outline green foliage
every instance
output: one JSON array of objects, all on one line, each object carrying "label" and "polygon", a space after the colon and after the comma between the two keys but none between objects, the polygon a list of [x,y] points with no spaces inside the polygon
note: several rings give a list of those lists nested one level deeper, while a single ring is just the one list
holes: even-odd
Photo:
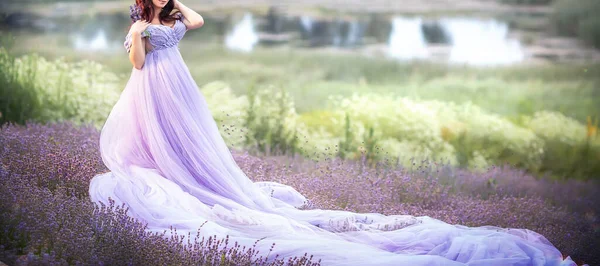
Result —
[{"label": "green foliage", "polygon": [[106,71],[102,65],[89,61],[83,61],[75,63],[68,63],[63,59],[59,59],[52,62],[34,54],[16,58],[3,48],[0,48],[0,106],[0,111],[3,115],[0,119],[0,124],[11,122],[22,124],[28,120],[40,122],[49,122],[65,120],[70,120],[76,123],[92,123],[99,128],[103,123],[111,108],[119,97],[118,83],[119,79],[116,75]]},{"label": "green foliage", "polygon": [[562,178],[569,177],[574,177],[597,176],[600,171],[600,139],[597,138],[597,124],[593,125],[589,122],[587,127],[575,120],[558,113],[550,112],[538,112],[532,117],[525,120],[524,124],[545,141],[545,148],[541,171],[553,173],[554,175]]},{"label": "green foliage", "polygon": [[248,125],[245,125],[246,121],[255,119],[251,117],[253,108],[249,108],[250,103],[247,96],[238,97],[234,95],[229,85],[223,82],[218,81],[207,84],[200,89],[206,101],[209,109],[213,117],[219,126],[220,132],[227,144],[234,147],[241,147],[245,145]]},{"label": "green foliage", "polygon": [[531,117],[526,118],[523,122],[524,126],[532,130],[537,135],[546,140],[555,140],[570,145],[575,145],[584,142],[586,139],[586,127],[579,122],[562,114],[555,112],[542,111],[536,113]]},{"label": "green foliage", "polygon": [[430,159],[448,161],[453,164],[465,167],[479,165],[484,161],[487,165],[509,163],[524,168],[534,170],[539,168],[543,144],[540,139],[531,132],[515,125],[509,121],[497,115],[491,114],[472,104],[464,104],[460,105],[436,101],[418,101],[405,98],[397,98],[372,94],[366,94],[344,99],[332,104],[336,108],[348,113],[362,128],[357,132],[365,132],[368,127],[372,125],[380,132],[379,137],[383,139],[382,152],[387,152],[394,158],[407,157],[400,162],[406,165],[411,163],[410,159],[425,160]]},{"label": "green foliage", "polygon": [[600,49],[600,19],[597,17],[600,12],[600,5],[597,0],[579,0],[575,1],[567,0],[557,0],[554,5],[553,23],[557,29],[559,33],[569,36],[575,36]]},{"label": "green foliage", "polygon": [[299,137],[295,127],[297,118],[292,101],[284,90],[275,91],[271,88],[259,90],[253,85],[249,87],[247,95],[239,96],[234,95],[228,84],[220,81],[216,81],[207,84],[200,89],[202,93],[225,141],[229,146],[248,149],[264,154],[276,154],[293,155],[301,152],[299,148]]},{"label": "green foliage", "polygon": [[[266,154],[300,154],[318,159],[324,157],[358,158],[365,155],[369,161],[395,159],[399,164],[410,166],[417,160],[434,160],[475,170],[488,168],[492,165],[509,164],[537,173],[552,172],[557,176],[578,177],[598,176],[600,157],[598,142],[581,122],[582,118],[599,110],[595,77],[600,71],[596,65],[583,69],[535,68],[524,74],[520,68],[457,72],[439,67],[423,68],[422,73],[411,68],[405,83],[393,85],[380,81],[370,82],[368,78],[359,79],[356,83],[339,81],[351,78],[328,67],[335,65],[326,59],[303,73],[305,79],[301,84],[289,83],[285,91],[266,86],[265,75],[246,82],[247,91],[236,94],[236,88],[223,82],[210,82],[201,89],[223,137],[229,146],[248,148]],[[119,83],[116,77],[101,66],[92,62],[68,63],[61,59],[51,62],[34,55],[15,58],[3,50],[1,60],[1,110],[6,121],[22,122],[26,119],[49,121],[67,119],[101,125],[119,96]],[[325,69],[338,81],[308,80]],[[268,71],[288,76],[283,69],[276,70],[276,60],[272,58],[260,62],[269,65]],[[384,71],[373,62],[362,63],[346,58],[338,62],[358,64],[357,68],[373,66]],[[297,102],[312,106],[308,110],[297,114]],[[395,78],[388,73],[380,77],[390,83]],[[309,66],[304,57],[298,57],[299,65]],[[397,64],[395,70],[407,70],[405,65]],[[247,68],[249,77],[254,68]],[[379,74],[366,72],[374,77]],[[433,73],[445,73],[437,77]],[[300,67],[292,63],[291,68]]]},{"label": "green foliage", "polygon": [[588,114],[600,114],[600,98],[598,94],[600,79],[600,65],[554,65],[497,67],[480,69],[471,67],[440,65],[431,63],[400,63],[392,61],[354,56],[325,54],[316,52],[265,50],[260,49],[250,54],[236,54],[209,48],[199,51],[186,51],[190,56],[190,69],[198,83],[208,83],[217,80],[227,81],[234,93],[240,96],[247,93],[248,84],[255,82],[257,86],[268,86],[273,85],[284,88],[294,100],[296,109],[299,113],[322,112],[332,94],[350,98],[353,93],[386,93],[418,100],[437,100],[460,103],[471,102],[488,111],[505,116],[516,117],[545,110],[561,112],[582,122]]},{"label": "green foliage", "polygon": [[[270,90],[257,91],[253,87],[248,95],[254,95],[247,105],[239,104],[236,112],[244,114],[241,119],[246,135],[244,146],[257,148],[258,152],[272,152],[276,149],[289,150],[291,146],[305,156],[320,158],[338,157],[356,159],[364,156],[371,162],[387,159],[392,159],[405,166],[412,166],[416,161],[433,160],[475,170],[484,170],[493,165],[509,164],[536,173],[552,172],[555,176],[578,177],[589,177],[597,175],[600,158],[597,140],[586,137],[586,127],[578,121],[556,112],[538,112],[531,116],[525,116],[516,123],[470,103],[459,104],[437,101],[414,100],[402,97],[393,97],[376,94],[356,94],[351,97],[331,97],[328,102],[329,109],[298,114],[289,106],[286,112],[281,112],[281,99]],[[212,105],[227,101],[232,103],[245,101],[246,96],[235,97],[227,90],[221,89],[218,95],[230,95],[230,100],[221,98]],[[217,90],[209,93],[204,89],[209,101]],[[220,121],[224,116],[215,115],[215,119]],[[295,144],[289,144],[291,140],[296,140]],[[581,145],[589,142],[588,146]]]},{"label": "green foliage", "polygon": [[546,152],[543,159],[543,167],[540,171],[550,173],[557,178],[562,179],[566,179],[576,177],[592,177],[597,176],[600,171],[600,145],[596,142],[587,142],[577,143],[573,145],[568,144],[555,139],[548,139],[546,142]]},{"label": "green foliage", "polygon": [[36,61],[31,59],[19,60],[15,58],[4,49],[4,47],[0,47],[0,126],[10,121],[15,123],[24,124],[27,120],[41,116],[42,109],[40,108],[41,104],[40,100],[37,96],[36,88],[34,83],[36,76]]},{"label": "green foliage", "polygon": [[364,144],[364,152],[362,152],[365,157],[366,160],[370,163],[372,163],[378,160],[380,160],[384,157],[378,154],[378,150],[381,148],[377,146],[378,142],[378,138],[374,135],[374,127],[370,126],[368,130],[368,133],[364,135],[364,138],[362,143]]},{"label": "green foliage", "polygon": [[355,138],[353,134],[353,130],[351,128],[351,123],[349,115],[346,112],[345,116],[344,137],[339,143],[338,146],[338,156],[345,159],[349,157],[349,154],[355,152],[357,149],[355,141]]},{"label": "green foliage", "polygon": [[[407,63],[360,56],[300,50],[258,48],[251,53],[234,53],[216,45],[199,46],[195,35],[189,35],[192,39],[181,43],[180,47],[195,81],[199,84],[207,84],[217,80],[226,81],[235,95],[246,95],[250,83],[260,87],[273,86],[284,88],[294,100],[295,107],[299,114],[323,110],[331,94],[349,97],[354,93],[388,93],[417,100],[437,100],[461,103],[471,102],[488,111],[512,118],[545,110],[560,112],[583,122],[588,114],[600,114],[600,99],[598,95],[600,80],[600,64],[552,64],[531,66],[527,64],[504,67],[482,68],[421,62]],[[116,73],[127,73],[132,69],[124,54],[96,56],[70,49],[44,48],[49,57],[92,58],[107,66]],[[22,46],[14,49],[27,54],[33,47]]]},{"label": "green foliage", "polygon": [[[577,177],[583,178],[597,176],[599,172],[600,159],[596,137],[591,135],[580,122],[556,112],[539,112],[532,116],[523,117],[519,124],[470,104],[458,104],[436,101],[418,101],[405,98],[395,98],[372,94],[354,96],[350,98],[331,98],[330,104],[332,111],[314,112],[301,114],[299,119],[307,129],[310,141],[317,141],[313,145],[336,146],[338,150],[337,157],[354,158],[362,154],[371,159],[380,160],[385,158],[397,160],[401,165],[410,166],[416,161],[429,160],[440,161],[473,170],[484,170],[494,165],[508,164],[535,173],[543,173],[550,172],[557,176],[572,178]],[[321,120],[320,117],[327,115],[329,119]],[[323,121],[321,126],[315,121]],[[569,158],[563,158],[565,153]]]}]

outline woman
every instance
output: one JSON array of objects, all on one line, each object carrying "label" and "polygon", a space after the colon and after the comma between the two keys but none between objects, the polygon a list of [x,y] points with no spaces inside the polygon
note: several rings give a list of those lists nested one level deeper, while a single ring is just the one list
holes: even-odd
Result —
[{"label": "woman", "polygon": [[[238,167],[220,134],[217,126],[177,47],[186,31],[202,27],[204,22],[201,16],[177,0],[137,0],[135,8],[141,9],[141,19],[133,24],[125,42],[133,68],[130,78],[120,98],[109,115],[101,132],[100,149],[103,161],[111,171],[94,177],[90,185],[90,197],[95,202],[107,202],[109,198],[129,206],[129,214],[148,224],[149,231],[161,232],[173,225],[181,233],[194,232],[206,221],[200,232],[205,235],[227,236],[242,245],[251,246],[258,239],[264,238],[256,247],[266,255],[274,242],[276,246],[269,256],[300,257],[306,252],[321,260],[322,265],[573,265],[570,259],[563,261],[561,253],[541,235],[525,229],[504,229],[492,227],[471,228],[449,224],[427,217],[357,213],[329,210],[298,210],[306,199],[291,187],[271,182],[252,182]],[[171,16],[173,9],[181,11]]]}]

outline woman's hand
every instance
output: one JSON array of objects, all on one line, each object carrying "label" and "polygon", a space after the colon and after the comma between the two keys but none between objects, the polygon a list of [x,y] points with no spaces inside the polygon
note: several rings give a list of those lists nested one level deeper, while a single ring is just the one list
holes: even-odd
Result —
[{"label": "woman's hand", "polygon": [[147,29],[149,25],[151,25],[150,23],[146,21],[138,20],[132,26],[130,30],[133,33],[137,33],[141,34]]},{"label": "woman's hand", "polygon": [[133,36],[131,40],[132,44],[129,54],[129,59],[133,66],[137,69],[142,69],[145,62],[146,48],[146,40],[142,37],[142,33],[147,29],[150,23],[146,21],[138,20],[132,26],[129,33]]}]

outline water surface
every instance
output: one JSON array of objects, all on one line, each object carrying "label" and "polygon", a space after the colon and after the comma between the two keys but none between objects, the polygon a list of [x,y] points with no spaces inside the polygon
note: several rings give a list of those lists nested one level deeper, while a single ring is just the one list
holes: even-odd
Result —
[{"label": "water surface", "polygon": [[[511,36],[511,30],[507,23],[494,18],[486,18],[462,16],[428,18],[421,16],[385,16],[368,14],[342,19],[334,17],[317,17],[308,15],[294,16],[277,15],[273,12],[263,15],[246,12],[232,15],[224,15],[212,14],[204,15],[206,23],[202,29],[189,32],[188,37],[200,43],[217,43],[229,49],[241,52],[251,52],[257,47],[287,46],[307,49],[330,48],[361,53],[368,51],[401,61],[418,60],[429,60],[481,66],[510,64],[522,62],[526,57],[520,40]],[[45,34],[61,40],[60,45],[81,51],[107,53],[119,53],[130,21],[127,13],[107,14],[89,16],[54,19],[29,17],[23,14],[11,14],[4,19],[2,26],[11,30],[20,32],[21,36]]]}]

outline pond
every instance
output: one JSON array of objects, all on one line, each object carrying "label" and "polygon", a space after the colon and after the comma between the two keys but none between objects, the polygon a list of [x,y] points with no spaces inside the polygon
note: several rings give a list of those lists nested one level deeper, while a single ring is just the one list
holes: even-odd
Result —
[{"label": "pond", "polygon": [[[274,47],[285,46],[301,49],[326,49],[387,57],[399,60],[432,60],[444,62],[482,66],[510,64],[522,62],[526,57],[521,41],[512,35],[508,23],[492,18],[450,16],[430,18],[422,16],[385,16],[373,14],[367,14],[342,18],[304,15],[290,16],[272,11],[262,15],[248,12],[223,15],[215,14],[204,14],[206,25],[200,30],[189,32],[187,37],[202,44],[216,43],[235,51],[250,52],[257,47]],[[129,24],[128,13],[101,14],[77,17],[45,18],[19,13],[15,13],[4,17],[1,27],[20,32],[20,36],[44,34],[57,39],[60,45],[81,51],[109,53],[117,53],[122,51],[123,40]]]}]

